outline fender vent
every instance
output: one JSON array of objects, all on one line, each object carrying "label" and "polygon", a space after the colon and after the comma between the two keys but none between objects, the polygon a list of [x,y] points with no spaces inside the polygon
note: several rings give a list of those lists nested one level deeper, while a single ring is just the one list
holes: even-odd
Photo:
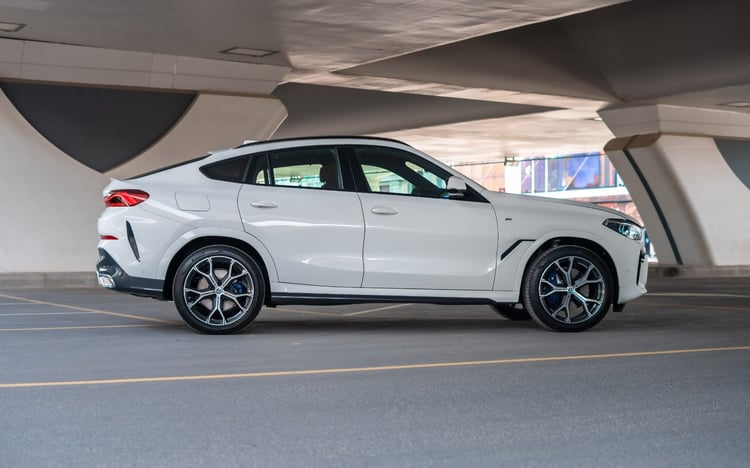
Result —
[{"label": "fender vent", "polygon": [[129,244],[137,261],[140,262],[141,260],[139,252],[132,227],[128,220],[126,221],[126,225],[127,237]]}]

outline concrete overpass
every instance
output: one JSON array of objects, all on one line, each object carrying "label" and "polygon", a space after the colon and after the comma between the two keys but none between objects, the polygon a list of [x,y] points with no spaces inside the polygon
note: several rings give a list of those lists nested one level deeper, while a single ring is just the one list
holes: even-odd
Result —
[{"label": "concrete overpass", "polygon": [[633,195],[665,264],[722,267],[750,265],[750,37],[745,23],[750,9],[743,1],[607,0],[526,1],[336,2],[325,0],[250,2],[238,0],[201,1],[115,2],[92,0],[0,0],[0,141],[4,142],[0,158],[0,275],[90,271],[95,263],[96,219],[102,208],[100,192],[109,177],[126,177],[252,139],[298,135],[361,133],[398,137],[449,162],[501,159],[505,156],[579,152],[605,148]]}]

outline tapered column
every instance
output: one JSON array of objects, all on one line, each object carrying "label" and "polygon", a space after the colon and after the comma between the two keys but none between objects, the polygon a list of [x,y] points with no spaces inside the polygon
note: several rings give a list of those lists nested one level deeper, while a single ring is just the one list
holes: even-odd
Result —
[{"label": "tapered column", "polygon": [[736,112],[660,105],[606,109],[599,113],[616,137],[606,145],[605,151],[625,181],[647,227],[661,264],[718,266],[750,264],[750,114]]}]

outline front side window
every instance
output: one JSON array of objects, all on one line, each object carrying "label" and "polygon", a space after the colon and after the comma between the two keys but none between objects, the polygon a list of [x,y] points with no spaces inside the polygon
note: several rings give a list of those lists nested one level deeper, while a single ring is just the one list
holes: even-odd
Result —
[{"label": "front side window", "polygon": [[298,148],[271,152],[266,157],[260,156],[254,165],[250,175],[250,183],[256,184],[338,190],[342,190],[342,180],[336,148],[328,147],[313,147],[309,148]]},{"label": "front side window", "polygon": [[372,147],[354,147],[353,151],[357,162],[362,170],[370,192],[383,193],[393,193],[397,194],[439,198],[444,194],[450,174],[407,152],[392,148]]}]

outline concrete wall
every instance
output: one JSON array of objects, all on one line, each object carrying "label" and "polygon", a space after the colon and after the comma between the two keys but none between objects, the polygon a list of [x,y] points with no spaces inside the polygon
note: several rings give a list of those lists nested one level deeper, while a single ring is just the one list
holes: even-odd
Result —
[{"label": "concrete wall", "polygon": [[287,115],[284,107],[275,98],[201,94],[180,121],[157,143],[124,165],[103,175],[77,162],[50,143],[23,118],[4,94],[0,93],[0,201],[0,273],[39,272],[93,271],[97,256],[96,220],[103,209],[102,190],[111,176],[124,177],[205,154],[209,151],[239,144],[246,139],[264,139],[269,137]]}]

